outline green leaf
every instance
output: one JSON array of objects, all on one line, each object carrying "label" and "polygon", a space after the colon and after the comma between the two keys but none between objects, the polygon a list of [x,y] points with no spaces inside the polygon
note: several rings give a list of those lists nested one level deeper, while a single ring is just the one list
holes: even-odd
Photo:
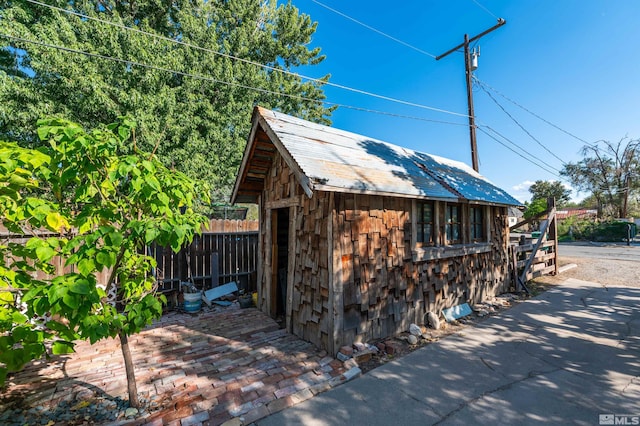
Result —
[{"label": "green leaf", "polygon": [[65,305],[75,310],[76,308],[77,310],[80,305],[80,303],[78,297],[70,293],[65,293],[62,299]]},{"label": "green leaf", "polygon": [[147,228],[145,231],[145,244],[150,244],[153,242],[160,236],[161,232],[159,229],[155,228]]},{"label": "green leaf", "polygon": [[106,267],[111,267],[115,262],[115,255],[109,252],[107,252],[103,250],[104,251],[97,252],[99,253],[96,255],[96,259],[97,263]]},{"label": "green leaf", "polygon": [[49,289],[48,294],[49,300],[51,304],[52,304],[56,303],[59,299],[63,299],[66,294],[68,290],[65,286],[53,284]]},{"label": "green leaf", "polygon": [[[91,290],[91,286],[89,282],[86,280],[82,279],[78,279],[70,284],[69,289],[72,292],[78,294],[85,295],[89,294]],[[66,301],[65,299],[65,303],[67,303]]]},{"label": "green leaf", "polygon": [[28,318],[24,315],[19,312],[15,311],[12,314],[12,321],[17,324],[23,324],[27,322]]},{"label": "green leaf", "polygon": [[8,369],[0,365],[0,387],[3,387],[5,383],[7,374],[8,374]]},{"label": "green leaf", "polygon": [[42,140],[46,140],[48,137],[50,129],[50,126],[42,125],[43,126],[39,126],[37,130],[38,137]]},{"label": "green leaf", "polygon": [[47,322],[46,325],[47,328],[58,333],[67,340],[72,341],[78,338],[77,334],[73,332],[70,328],[65,325],[53,320]]},{"label": "green leaf", "polygon": [[41,246],[36,249],[36,254],[39,260],[45,262],[47,262],[53,258],[56,254],[56,253],[51,247],[47,246]]},{"label": "green leaf", "polygon": [[[77,264],[78,271],[85,277],[95,272],[96,268],[96,266],[94,260],[89,258],[85,258],[80,260]],[[99,259],[98,258],[98,262],[101,263]]]},{"label": "green leaf", "polygon": [[64,341],[60,340],[58,340],[53,343],[52,348],[52,353],[55,355],[61,355],[73,353],[75,352],[74,348],[74,344],[71,342]]}]

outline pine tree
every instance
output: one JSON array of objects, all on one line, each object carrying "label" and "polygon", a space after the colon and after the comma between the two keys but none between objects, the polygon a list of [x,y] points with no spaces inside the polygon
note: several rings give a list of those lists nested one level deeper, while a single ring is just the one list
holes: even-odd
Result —
[{"label": "pine tree", "polygon": [[[135,118],[139,124],[136,139],[140,149],[156,153],[164,164],[209,182],[214,190],[213,199],[225,199],[234,180],[250,128],[250,116],[255,104],[327,124],[331,109],[321,104],[324,97],[321,83],[308,81],[277,71],[316,65],[324,59],[319,48],[308,48],[317,25],[290,3],[278,5],[276,0],[198,0],[186,1],[150,0],[52,1],[47,3],[82,16],[21,0],[3,1],[0,10],[0,33],[41,43],[34,44],[7,37],[1,38],[3,45],[0,66],[0,139],[13,140],[31,148],[39,143],[32,130],[38,118],[55,115],[90,127],[102,122],[112,122],[125,115]],[[96,55],[89,56],[44,45],[59,46]],[[263,68],[231,57],[267,65],[272,68]],[[156,37],[129,30],[125,26],[160,36]],[[19,72],[10,64],[21,64]],[[111,61],[98,56],[117,58]]]}]

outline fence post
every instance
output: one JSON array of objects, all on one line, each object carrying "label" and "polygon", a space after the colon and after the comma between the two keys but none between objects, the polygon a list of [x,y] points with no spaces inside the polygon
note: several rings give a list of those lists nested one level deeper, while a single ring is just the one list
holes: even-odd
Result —
[{"label": "fence post", "polygon": [[554,266],[554,270],[553,275],[557,275],[559,271],[558,270],[558,247],[557,224],[556,205],[556,201],[554,197],[549,197],[547,200],[547,210],[552,216],[547,218],[550,220],[549,227],[549,239],[553,240]]}]

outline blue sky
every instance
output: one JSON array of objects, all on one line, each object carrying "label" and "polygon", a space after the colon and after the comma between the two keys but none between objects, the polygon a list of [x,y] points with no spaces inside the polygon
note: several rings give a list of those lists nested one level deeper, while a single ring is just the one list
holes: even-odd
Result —
[{"label": "blue sky", "polygon": [[[438,55],[461,43],[465,33],[473,36],[494,25],[499,17],[506,19],[507,24],[478,41],[481,53],[475,76],[515,102],[577,137],[590,142],[601,140],[617,141],[623,137],[640,138],[640,0],[430,0],[393,2],[374,0],[318,0],[323,4],[433,55]],[[298,8],[319,24],[311,46],[321,47],[326,59],[321,65],[300,71],[315,78],[330,72],[332,82],[415,103],[463,114],[467,111],[463,53],[454,53],[438,61],[429,56],[390,40],[343,17],[310,0],[292,0]],[[474,99],[477,124],[491,127],[531,154],[521,154],[545,166],[546,171],[522,158],[482,133],[478,132],[480,173],[522,201],[529,200],[528,183],[538,180],[557,180],[563,162],[578,162],[583,143],[535,117],[494,92],[493,96],[538,142],[525,133],[481,88],[475,87]],[[327,101],[357,107],[454,123],[448,124],[406,119],[340,108],[332,115],[333,126],[417,150],[471,163],[467,118],[403,105],[326,86]],[[574,194],[576,200],[589,194]]]}]

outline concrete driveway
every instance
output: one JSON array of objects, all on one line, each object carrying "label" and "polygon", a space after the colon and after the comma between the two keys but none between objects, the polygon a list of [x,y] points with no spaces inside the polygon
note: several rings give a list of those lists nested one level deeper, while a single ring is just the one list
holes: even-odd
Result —
[{"label": "concrete driveway", "polygon": [[[459,335],[451,336],[374,370],[362,377],[257,422],[258,426],[281,425],[354,425],[497,424],[563,424],[596,425],[600,423],[600,415],[611,414],[640,416],[640,288],[605,287],[569,278],[565,283],[476,326],[467,328]],[[621,424],[633,424],[634,418],[628,418]],[[601,418],[614,424],[615,418]]]}]

